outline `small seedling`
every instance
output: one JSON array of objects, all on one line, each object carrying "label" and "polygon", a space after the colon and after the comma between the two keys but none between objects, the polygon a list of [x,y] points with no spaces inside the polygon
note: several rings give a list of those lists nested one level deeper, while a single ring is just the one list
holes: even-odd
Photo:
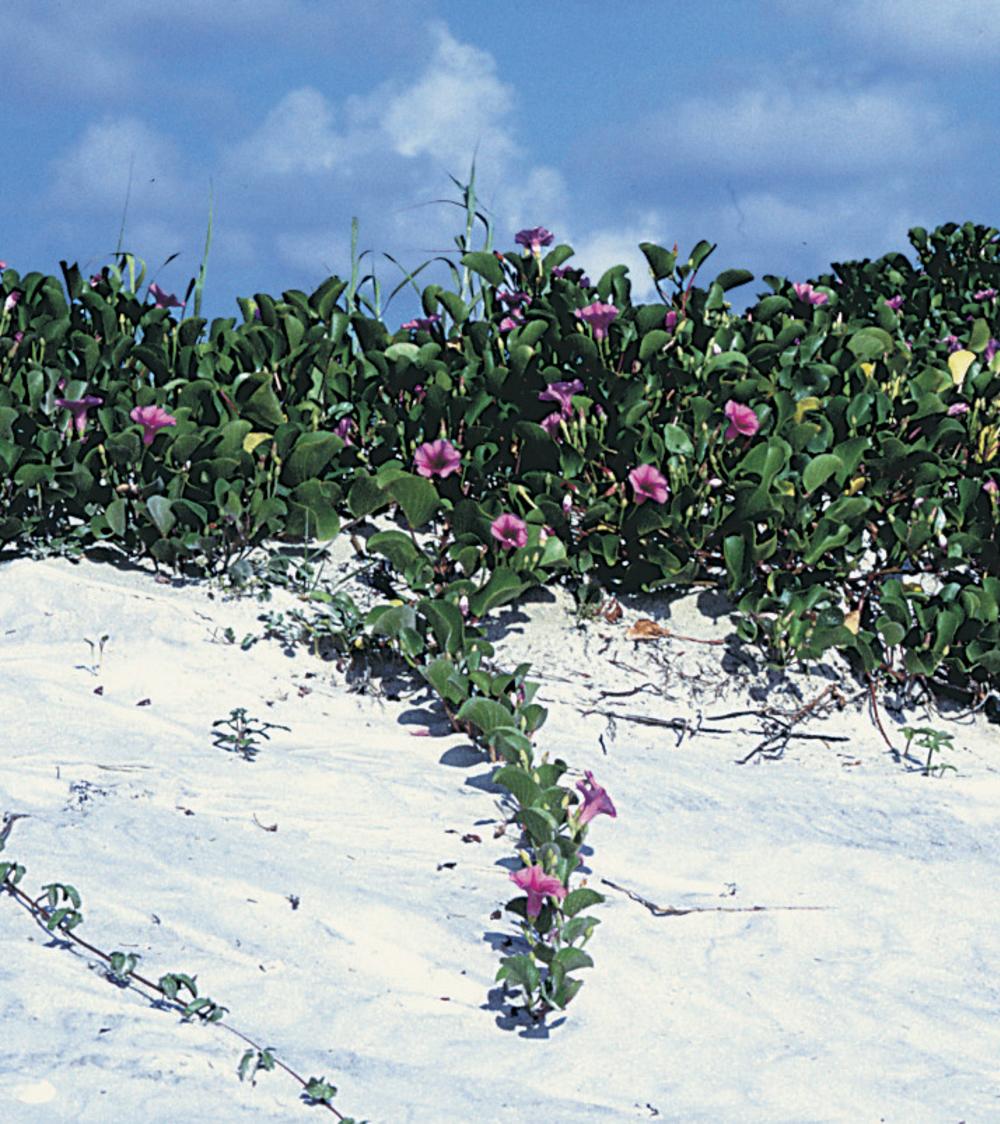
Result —
[{"label": "small seedling", "polygon": [[[96,648],[97,652],[97,660],[90,665],[87,669],[95,676],[99,675],[101,670],[105,645],[110,638],[108,634],[101,636]],[[84,638],[86,643],[90,646],[91,652],[91,659],[94,660],[95,647],[95,643],[88,638]]]},{"label": "small seedling", "polygon": [[248,719],[246,708],[234,708],[230,713],[230,718],[213,721],[213,728],[222,725],[231,727],[229,733],[218,732],[214,735],[216,746],[223,748],[230,752],[240,753],[248,762],[254,759],[260,748],[256,741],[257,736],[269,740],[270,736],[266,731],[270,729],[281,729],[289,732],[288,727],[263,721],[252,717]]},{"label": "small seedling", "polygon": [[906,749],[908,753],[911,743],[915,740],[918,747],[927,749],[927,759],[922,772],[924,776],[932,775],[933,769],[938,769],[938,775],[943,775],[946,770],[958,771],[954,765],[941,763],[932,767],[932,756],[942,748],[951,749],[953,740],[952,735],[932,727],[921,727],[917,728],[906,726],[901,731],[906,738]]}]

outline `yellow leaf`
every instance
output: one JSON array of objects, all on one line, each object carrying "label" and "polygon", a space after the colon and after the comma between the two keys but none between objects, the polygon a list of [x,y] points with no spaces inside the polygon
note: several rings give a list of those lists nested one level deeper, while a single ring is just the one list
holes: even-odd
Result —
[{"label": "yellow leaf", "polygon": [[970,366],[977,356],[971,351],[961,349],[951,353],[948,359],[948,365],[955,385],[960,387]]},{"label": "yellow leaf", "polygon": [[251,454],[256,447],[264,441],[273,438],[272,434],[260,432],[250,432],[244,437],[243,444],[243,450]]},{"label": "yellow leaf", "polygon": [[817,397],[805,397],[797,403],[794,417],[795,423],[801,423],[806,413],[811,410],[814,410],[820,407],[822,403]]},{"label": "yellow leaf", "polygon": [[854,495],[863,488],[866,480],[865,476],[862,474],[852,478],[847,489],[845,489],[845,495],[852,496]]},{"label": "yellow leaf", "polygon": [[855,636],[858,634],[860,625],[860,610],[856,609],[846,614],[843,623],[844,627]]},{"label": "yellow leaf", "polygon": [[870,362],[861,363],[861,368],[866,375],[870,378],[873,374],[875,368],[875,364]]}]

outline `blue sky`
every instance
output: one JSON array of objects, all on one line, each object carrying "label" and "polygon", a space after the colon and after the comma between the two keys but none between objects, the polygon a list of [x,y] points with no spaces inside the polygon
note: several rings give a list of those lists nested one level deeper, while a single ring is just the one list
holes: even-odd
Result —
[{"label": "blue sky", "polygon": [[[722,0],[698,6],[666,0],[510,0],[502,5],[453,0],[178,0],[159,6],[101,0],[5,4],[0,15],[1,145],[0,258],[19,269],[57,273],[60,257],[95,273],[118,245],[130,166],[133,172],[123,245],[145,259],[160,286],[181,296],[202,259],[211,186],[216,211],[202,315],[239,317],[236,296],[314,288],[331,273],[350,278],[351,217],[357,215],[364,273],[373,265],[383,285],[383,317],[391,329],[420,310],[409,285],[385,308],[385,300],[404,275],[381,252],[412,269],[439,251],[453,251],[465,219],[459,207],[429,201],[461,198],[449,175],[465,183],[477,144],[477,196],[494,220],[494,248],[512,250],[515,231],[542,224],[569,245],[593,281],[612,264],[628,264],[635,303],[655,296],[639,241],[689,249],[702,237],[719,244],[703,271],[705,282],[726,267],[748,267],[759,280],[731,294],[740,309],[764,288],[762,274],[813,277],[835,261],[909,250],[906,229],[957,220],[1000,226],[1000,67],[1000,0],[843,0],[821,5],[792,0]],[[416,281],[452,286],[447,268],[435,262]]]}]

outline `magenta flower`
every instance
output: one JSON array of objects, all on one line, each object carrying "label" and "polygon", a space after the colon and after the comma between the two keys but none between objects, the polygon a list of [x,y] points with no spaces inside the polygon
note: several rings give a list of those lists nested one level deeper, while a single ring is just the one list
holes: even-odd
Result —
[{"label": "magenta flower", "polygon": [[148,446],[152,443],[159,429],[168,426],[176,425],[176,419],[158,406],[153,405],[133,408],[129,415],[132,420],[142,425],[144,429],[143,438],[143,443]]},{"label": "magenta flower", "polygon": [[527,527],[525,522],[515,515],[505,512],[491,523],[491,534],[503,547],[508,549],[522,547],[527,543]]},{"label": "magenta flower", "polygon": [[430,331],[432,327],[441,322],[441,318],[439,314],[434,314],[429,317],[423,318],[416,318],[402,325],[402,329],[410,329]]},{"label": "magenta flower", "polygon": [[642,465],[631,471],[629,475],[629,479],[635,491],[635,503],[640,506],[646,499],[650,499],[659,504],[665,503],[669,491],[665,477],[653,465]]},{"label": "magenta flower", "polygon": [[724,408],[724,412],[730,423],[724,435],[726,440],[731,440],[740,435],[752,436],[758,432],[760,423],[753,409],[730,399]]},{"label": "magenta flower", "polygon": [[594,331],[595,339],[599,341],[605,337],[607,328],[617,315],[619,310],[613,305],[597,301],[582,309],[574,310],[574,315],[590,324]]},{"label": "magenta flower", "polygon": [[584,385],[578,378],[571,381],[557,381],[552,383],[542,392],[538,396],[538,400],[558,402],[563,416],[568,418],[572,416],[572,408],[571,399],[573,395],[583,391]]},{"label": "magenta flower", "polygon": [[90,408],[103,404],[103,398],[91,395],[86,395],[82,398],[73,400],[61,398],[55,399],[55,404],[70,411],[72,415],[72,423],[75,427],[78,435],[82,437],[85,431],[87,422],[87,413]]},{"label": "magenta flower", "polygon": [[101,274],[96,274],[90,276],[90,283],[91,287],[96,287],[103,279]]},{"label": "magenta flower", "polygon": [[461,455],[447,439],[439,439],[432,442],[424,443],[417,448],[414,459],[417,471],[422,476],[430,478],[436,475],[444,478],[460,469]]},{"label": "magenta flower", "polygon": [[993,288],[987,288],[973,293],[973,299],[983,301],[993,299],[997,294],[997,290]]},{"label": "magenta flower", "polygon": [[950,406],[947,411],[947,415],[951,417],[960,416],[968,413],[970,408],[968,404],[964,402],[957,402]]},{"label": "magenta flower", "polygon": [[12,291],[6,298],[4,304],[4,312],[11,312],[20,300],[23,294],[19,291]]},{"label": "magenta flower", "polygon": [[579,275],[576,279],[576,283],[582,287],[590,287],[591,283],[590,278],[584,275],[582,271],[574,270],[568,267],[560,267],[552,269],[552,276],[565,279],[568,277],[573,280],[572,274],[579,273]]},{"label": "magenta flower", "polygon": [[350,432],[357,429],[357,423],[349,417],[343,417],[334,428],[333,433],[344,441],[346,445],[353,445],[350,435]]},{"label": "magenta flower", "polygon": [[520,230],[515,236],[515,243],[530,249],[531,253],[536,257],[540,256],[540,248],[551,244],[554,238],[553,234],[543,227]]},{"label": "magenta flower", "polygon": [[992,498],[996,497],[999,492],[1000,494],[1000,486],[995,479],[989,479],[982,485],[982,490]]},{"label": "magenta flower", "polygon": [[991,337],[983,353],[985,363],[989,364],[1000,349],[1000,341]]},{"label": "magenta flower", "polygon": [[149,285],[149,294],[153,296],[155,301],[154,308],[168,308],[172,307],[183,308],[185,304],[177,299],[176,295],[168,294],[155,283]]},{"label": "magenta flower", "polygon": [[889,298],[885,301],[886,305],[894,311],[898,311],[904,302],[904,297],[901,295],[897,295]]},{"label": "magenta flower", "polygon": [[562,441],[561,423],[563,415],[560,411],[555,411],[543,418],[540,424],[549,436],[558,443]]},{"label": "magenta flower", "polygon": [[509,331],[520,326],[524,321],[525,317],[523,312],[516,308],[511,311],[511,315],[503,319],[500,323],[499,328],[501,332]]},{"label": "magenta flower", "polygon": [[829,298],[827,294],[816,292],[810,283],[794,283],[793,288],[798,298],[807,303],[817,306],[827,303]]},{"label": "magenta flower", "polygon": [[527,916],[536,917],[540,912],[546,896],[554,896],[560,901],[566,896],[567,889],[558,878],[546,874],[541,865],[536,864],[511,873],[509,877],[521,889],[527,893]]},{"label": "magenta flower", "polygon": [[613,818],[617,817],[616,808],[604,788],[596,784],[592,772],[588,770],[585,774],[586,779],[577,782],[576,786],[581,792],[584,798],[582,806],[578,813],[578,822],[581,827],[599,814],[607,814]]},{"label": "magenta flower", "polygon": [[957,336],[953,334],[950,334],[937,341],[947,343],[949,348],[949,353],[959,350],[962,346]]},{"label": "magenta flower", "polygon": [[7,269],[7,265],[6,261],[0,261],[0,271]]},{"label": "magenta flower", "polygon": [[664,327],[669,331],[673,332],[676,328],[679,317],[677,311],[671,309],[666,313],[664,321]]}]

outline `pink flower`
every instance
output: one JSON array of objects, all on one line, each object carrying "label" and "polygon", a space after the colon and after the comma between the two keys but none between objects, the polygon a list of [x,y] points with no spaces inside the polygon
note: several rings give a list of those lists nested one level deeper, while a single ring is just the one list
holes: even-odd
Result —
[{"label": "pink flower", "polygon": [[635,491],[635,503],[640,506],[646,499],[650,499],[659,504],[665,503],[669,492],[665,477],[653,465],[642,465],[631,471],[629,475],[629,479]]},{"label": "pink flower", "polygon": [[69,410],[72,415],[72,421],[75,426],[78,435],[82,437],[85,431],[87,422],[87,413],[90,408],[103,404],[103,398],[91,395],[86,395],[82,398],[73,400],[58,398],[54,400],[56,405]]},{"label": "pink flower", "polygon": [[585,825],[598,814],[607,814],[613,818],[617,816],[616,810],[614,805],[604,788],[596,784],[592,772],[588,770],[585,774],[586,779],[577,782],[576,787],[583,793],[584,799],[578,814],[578,821],[580,826]]},{"label": "pink flower", "polygon": [[901,295],[897,295],[889,298],[885,301],[886,305],[894,311],[898,311],[904,302],[904,297]]},{"label": "pink flower", "polygon": [[90,283],[91,287],[96,287],[103,279],[101,274],[96,274],[90,276]]},{"label": "pink flower", "polygon": [[950,406],[947,411],[947,415],[951,417],[960,416],[968,413],[970,408],[968,404],[964,402],[957,402]]},{"label": "pink flower", "polygon": [[154,297],[155,303],[155,308],[168,308],[172,307],[183,308],[184,304],[177,299],[176,295],[165,293],[155,282],[149,285],[149,293]]},{"label": "pink flower", "polygon": [[673,332],[676,328],[678,320],[678,314],[676,310],[671,309],[666,314],[664,320],[664,327],[669,331]]},{"label": "pink flower", "polygon": [[955,351],[961,349],[962,345],[958,338],[955,334],[950,334],[937,341],[940,342],[946,342],[948,345],[950,353]]},{"label": "pink flower", "polygon": [[503,319],[499,326],[501,332],[509,331],[519,326],[523,323],[525,318],[524,313],[518,308],[511,310],[511,315]]},{"label": "pink flower", "polygon": [[983,355],[985,363],[989,364],[1000,348],[1000,341],[991,337],[984,351]]},{"label": "pink flower", "polygon": [[798,298],[807,303],[817,306],[827,303],[829,299],[828,294],[820,293],[816,292],[810,283],[794,283],[793,288]]},{"label": "pink flower", "polygon": [[147,446],[152,444],[158,430],[163,427],[176,425],[176,419],[158,406],[152,405],[133,408],[129,415],[132,420],[142,425],[144,429],[143,442]]},{"label": "pink flower", "polygon": [[599,341],[605,338],[607,327],[618,314],[617,308],[611,304],[607,304],[597,301],[582,309],[574,310],[574,315],[590,324],[594,331],[595,339]]},{"label": "pink flower", "polygon": [[1000,486],[995,479],[989,479],[982,485],[982,490],[992,498],[997,496],[1000,491]]},{"label": "pink flower", "polygon": [[432,442],[424,443],[417,448],[414,459],[418,474],[430,478],[436,475],[444,478],[460,469],[461,461],[461,455],[447,439],[439,439]]},{"label": "pink flower", "polygon": [[357,423],[349,417],[343,417],[334,428],[333,433],[344,441],[346,445],[354,445],[349,435],[351,431],[357,429]]},{"label": "pink flower", "polygon": [[562,438],[561,427],[561,421],[563,416],[560,411],[555,411],[543,418],[540,424],[549,436],[556,442],[561,442]]},{"label": "pink flower", "polygon": [[4,304],[4,312],[11,312],[20,300],[23,294],[19,291],[12,291],[6,298]]},{"label": "pink flower", "polygon": [[987,288],[973,293],[973,300],[989,300],[997,296],[997,290],[993,288]]},{"label": "pink flower", "polygon": [[578,378],[571,381],[557,381],[552,383],[542,392],[538,396],[539,401],[553,401],[559,403],[563,417],[572,417],[572,408],[571,399],[573,395],[583,391],[585,385]]},{"label": "pink flower", "polygon": [[572,279],[571,275],[574,273],[579,273],[576,283],[582,287],[589,287],[592,281],[584,274],[582,270],[575,270],[568,267],[557,267],[552,270],[552,276],[564,279],[568,277]]},{"label": "pink flower", "polygon": [[428,331],[442,320],[439,314],[434,314],[429,317],[423,318],[416,318],[402,325],[402,329],[411,329]]},{"label": "pink flower", "polygon": [[566,896],[567,889],[558,878],[546,874],[541,865],[536,864],[511,873],[509,877],[515,884],[527,894],[527,916],[535,917],[540,913],[545,896],[554,896],[560,901]]},{"label": "pink flower", "polygon": [[504,513],[491,523],[491,534],[506,549],[523,547],[527,542],[527,527],[524,521],[512,513]]},{"label": "pink flower", "polygon": [[468,616],[469,610],[469,600],[466,594],[460,596],[458,604],[460,611],[463,617]]},{"label": "pink flower", "polygon": [[0,271],[5,270],[7,267],[7,263],[4,261],[0,261]]},{"label": "pink flower", "polygon": [[547,246],[552,243],[554,236],[544,226],[519,231],[515,236],[515,243],[530,249],[532,254],[536,257],[540,256],[540,246]]},{"label": "pink flower", "polygon": [[731,399],[726,405],[724,411],[730,423],[724,435],[727,440],[733,439],[739,435],[752,436],[758,432],[760,424],[755,412],[750,408]]}]

